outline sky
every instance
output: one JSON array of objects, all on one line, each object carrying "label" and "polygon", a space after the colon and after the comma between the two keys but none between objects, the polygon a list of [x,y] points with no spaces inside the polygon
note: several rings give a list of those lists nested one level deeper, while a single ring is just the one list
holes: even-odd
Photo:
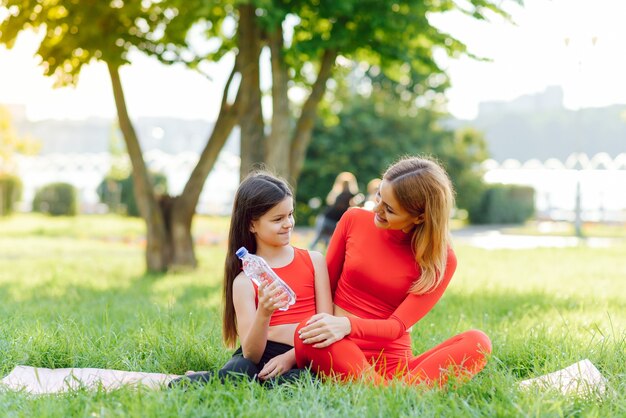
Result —
[{"label": "sky", "polygon": [[[452,87],[447,91],[448,109],[453,116],[463,119],[476,118],[479,103],[487,101],[508,101],[522,95],[540,93],[550,86],[561,86],[564,92],[564,105],[571,109],[626,103],[626,52],[626,25],[622,24],[626,13],[626,0],[526,0],[523,7],[504,2],[505,7],[512,15],[514,24],[495,16],[490,22],[478,22],[459,14],[433,16],[431,22],[466,43],[471,52],[491,61],[477,61],[467,57],[456,59],[438,58],[450,76]],[[0,47],[0,104],[24,104],[28,119],[80,119],[93,116],[115,118],[115,108],[107,70],[103,63],[94,63],[84,68],[77,87],[53,88],[53,79],[44,77],[35,55],[37,35],[23,33],[12,50]],[[217,112],[222,88],[231,66],[213,65],[208,69],[211,79],[181,65],[165,66],[150,58],[137,54],[132,57],[132,64],[122,68],[121,75],[131,117],[165,116],[214,120]]]}]

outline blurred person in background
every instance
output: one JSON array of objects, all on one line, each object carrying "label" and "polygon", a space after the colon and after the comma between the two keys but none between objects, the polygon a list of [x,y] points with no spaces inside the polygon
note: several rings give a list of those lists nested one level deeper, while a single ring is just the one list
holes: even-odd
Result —
[{"label": "blurred person in background", "polygon": [[367,210],[373,210],[376,204],[376,196],[381,182],[381,178],[374,178],[368,182],[366,190],[368,192],[363,205],[363,208]]},{"label": "blurred person in background", "polygon": [[327,206],[317,218],[316,223],[315,237],[308,248],[314,249],[318,243],[322,242],[326,248],[340,218],[350,207],[358,205],[363,200],[363,196],[359,192],[358,184],[355,176],[350,172],[341,172],[337,176],[331,189],[327,196],[326,201]]}]

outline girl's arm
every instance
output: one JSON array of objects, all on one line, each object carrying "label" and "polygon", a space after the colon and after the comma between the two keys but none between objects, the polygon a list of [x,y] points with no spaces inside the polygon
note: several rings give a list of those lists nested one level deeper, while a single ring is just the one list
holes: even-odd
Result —
[{"label": "girl's arm", "polygon": [[315,270],[315,280],[314,284],[315,288],[315,293],[316,313],[325,313],[332,314],[333,310],[333,305],[327,266],[324,256],[320,252],[314,251],[309,251],[310,256]]},{"label": "girl's arm", "polygon": [[275,283],[267,287],[263,284],[260,285],[258,291],[258,307],[255,306],[255,290],[250,280],[246,277],[244,273],[240,273],[234,280],[233,285],[233,301],[235,309],[237,327],[237,331],[239,336],[244,357],[256,363],[259,362],[265,349],[268,336],[270,319],[273,312],[287,303],[287,301],[271,300],[272,296],[277,296],[280,292]]}]

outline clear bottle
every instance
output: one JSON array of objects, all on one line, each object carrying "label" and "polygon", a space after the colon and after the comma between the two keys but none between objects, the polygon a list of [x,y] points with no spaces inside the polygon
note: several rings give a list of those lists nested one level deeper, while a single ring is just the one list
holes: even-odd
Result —
[{"label": "clear bottle", "polygon": [[284,307],[279,309],[284,311],[288,310],[290,306],[294,304],[296,300],[296,296],[292,289],[277,275],[262,257],[249,253],[245,246],[237,250],[236,255],[242,260],[243,270],[247,277],[253,281],[258,287],[264,280],[267,285],[277,281],[284,294],[288,297],[288,304]]}]

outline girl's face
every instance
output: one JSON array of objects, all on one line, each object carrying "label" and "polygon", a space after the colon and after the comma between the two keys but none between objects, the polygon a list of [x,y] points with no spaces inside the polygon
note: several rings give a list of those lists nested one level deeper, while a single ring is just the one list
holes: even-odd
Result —
[{"label": "girl's face", "polygon": [[257,245],[282,246],[288,245],[290,241],[291,233],[295,224],[293,215],[294,213],[292,197],[287,197],[274,206],[257,220],[251,222],[250,231],[255,234]]},{"label": "girl's face", "polygon": [[407,212],[397,201],[392,185],[385,180],[380,183],[378,192],[376,194],[376,204],[373,209],[375,216],[375,222],[376,226],[383,229],[398,230],[405,232],[409,232],[418,224],[423,222],[421,216],[416,217]]}]

